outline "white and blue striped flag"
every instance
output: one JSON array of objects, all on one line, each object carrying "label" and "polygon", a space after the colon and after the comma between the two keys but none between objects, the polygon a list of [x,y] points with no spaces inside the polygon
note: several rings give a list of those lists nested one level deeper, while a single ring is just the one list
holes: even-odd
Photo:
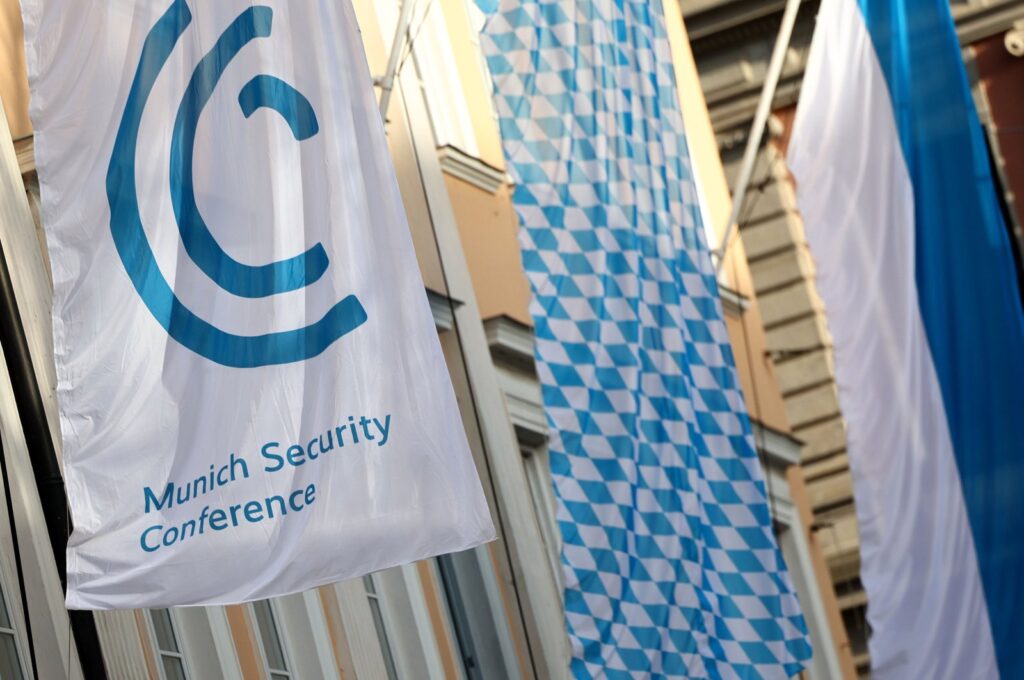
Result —
[{"label": "white and blue striped flag", "polygon": [[571,670],[575,678],[772,678],[797,673],[811,654],[805,624],[773,535],[764,485],[723,319],[712,262],[703,235],[661,4],[647,0],[502,0],[484,28],[483,44],[493,78],[505,152],[513,175],[523,260],[533,293],[531,311],[536,327],[538,368],[551,432],[550,451],[562,538],[566,617],[573,655]]},{"label": "white and blue striped flag", "polygon": [[821,7],[792,138],[789,158],[834,342],[841,405],[848,425],[849,451],[861,537],[862,579],[867,591],[874,678],[1024,678],[1019,612],[1024,608],[1024,515],[1019,494],[1024,485],[1024,456],[1020,434],[1024,381],[1024,317],[1008,237],[992,178],[983,132],[974,107],[947,0],[825,0]]}]

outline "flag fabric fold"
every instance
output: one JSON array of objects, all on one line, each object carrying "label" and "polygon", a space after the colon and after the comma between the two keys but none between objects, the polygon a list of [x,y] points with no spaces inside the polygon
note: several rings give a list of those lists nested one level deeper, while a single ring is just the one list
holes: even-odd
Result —
[{"label": "flag fabric fold", "polygon": [[796,674],[811,654],[805,624],[774,537],[765,489],[722,315],[713,266],[703,234],[660,2],[641,0],[560,1],[502,0],[484,28],[482,42],[492,76],[504,149],[515,184],[514,201],[519,217],[522,258],[531,287],[537,361],[551,436],[549,444],[562,538],[566,618],[572,645],[572,673],[577,678],[683,677],[764,678]]},{"label": "flag fabric fold", "polygon": [[54,282],[53,327],[65,475],[74,529],[67,548],[68,607],[98,609],[233,603],[282,595],[485,542],[495,537],[422,283],[351,3],[346,1],[156,0],[92,3],[69,0],[22,0],[42,212]]}]

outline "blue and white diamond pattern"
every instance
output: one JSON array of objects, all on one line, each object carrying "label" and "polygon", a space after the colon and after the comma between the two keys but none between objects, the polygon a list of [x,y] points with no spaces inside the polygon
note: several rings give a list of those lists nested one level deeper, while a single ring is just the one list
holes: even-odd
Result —
[{"label": "blue and white diamond pattern", "polygon": [[806,627],[773,534],[763,481],[721,311],[714,272],[702,231],[660,1],[656,0],[502,0],[485,27],[482,41],[493,80],[504,148],[513,175],[523,261],[532,287],[538,366],[551,433],[550,451],[564,551],[566,619],[573,649],[572,672],[576,678],[770,678],[794,675],[811,655]]}]

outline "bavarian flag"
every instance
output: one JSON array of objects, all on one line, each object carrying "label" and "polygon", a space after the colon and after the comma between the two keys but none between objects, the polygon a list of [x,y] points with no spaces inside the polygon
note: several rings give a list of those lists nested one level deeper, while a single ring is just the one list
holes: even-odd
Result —
[{"label": "bavarian flag", "polygon": [[645,0],[501,0],[484,29],[482,42],[492,76],[505,154],[513,174],[523,262],[531,286],[538,372],[551,433],[549,448],[561,532],[566,621],[572,648],[573,678],[776,678],[798,674],[812,654],[807,628],[772,529],[768,498],[735,368],[690,163],[662,3]]}]

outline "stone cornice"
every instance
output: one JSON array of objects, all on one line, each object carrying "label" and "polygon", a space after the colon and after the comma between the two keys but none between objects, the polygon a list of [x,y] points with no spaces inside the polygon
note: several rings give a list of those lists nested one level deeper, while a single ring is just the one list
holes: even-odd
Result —
[{"label": "stone cornice", "polygon": [[[743,143],[759,97],[767,63],[778,27],[785,0],[682,0],[682,5],[693,52],[700,71],[702,84],[714,127],[722,144]],[[954,4],[953,12],[961,45],[966,46],[1010,29],[1015,21],[1024,19],[1024,4],[1016,0],[994,0],[984,5],[974,2]],[[798,97],[819,0],[803,0],[796,28],[773,107],[777,109],[795,103]]]},{"label": "stone cornice", "polygon": [[453,146],[445,146],[438,149],[441,168],[444,173],[468,183],[489,193],[496,193],[507,181],[507,175],[504,171],[494,167],[476,158]]}]

